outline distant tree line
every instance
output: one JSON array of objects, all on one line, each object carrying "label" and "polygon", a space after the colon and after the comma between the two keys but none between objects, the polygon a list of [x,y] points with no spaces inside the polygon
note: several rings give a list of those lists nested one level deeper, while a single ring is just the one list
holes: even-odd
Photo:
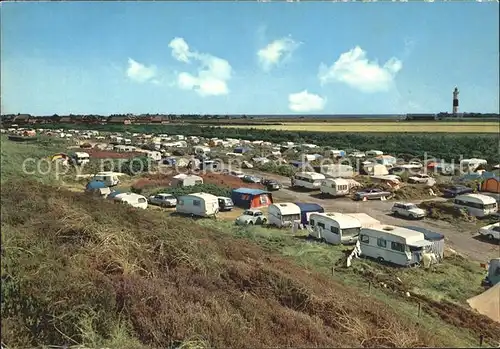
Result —
[{"label": "distant tree line", "polygon": [[[210,138],[233,138],[268,141],[276,143],[290,142],[299,143],[311,143],[338,149],[350,150],[357,149],[361,151],[376,149],[393,154],[405,154],[420,157],[425,155],[429,158],[434,158],[457,161],[461,158],[484,158],[490,163],[500,163],[500,155],[498,151],[498,135],[492,134],[453,134],[431,133],[337,133],[331,132],[289,131],[268,130],[251,128],[234,128],[212,127],[193,124],[169,124],[157,126],[149,125],[95,125],[93,129],[112,132],[154,133],[179,134]],[[49,128],[62,128],[66,125],[54,124]],[[74,125],[75,128],[85,128],[85,125]]]}]

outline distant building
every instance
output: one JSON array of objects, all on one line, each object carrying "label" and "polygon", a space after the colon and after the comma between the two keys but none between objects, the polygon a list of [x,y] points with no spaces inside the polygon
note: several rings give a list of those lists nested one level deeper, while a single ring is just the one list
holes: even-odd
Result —
[{"label": "distant building", "polygon": [[107,123],[110,124],[120,124],[129,125],[131,124],[133,120],[131,116],[110,116],[109,118],[108,116]]},{"label": "distant building", "polygon": [[31,119],[31,115],[29,114],[18,114],[20,115],[16,115],[12,121],[15,124],[28,124],[30,119]]}]

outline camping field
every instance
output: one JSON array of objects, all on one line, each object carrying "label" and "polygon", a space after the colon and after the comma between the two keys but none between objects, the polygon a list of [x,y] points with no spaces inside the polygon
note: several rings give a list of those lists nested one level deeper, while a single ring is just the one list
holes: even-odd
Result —
[{"label": "camping field", "polygon": [[335,122],[285,122],[279,125],[225,125],[221,127],[236,128],[248,128],[287,131],[337,132],[362,132],[399,133],[403,132],[426,133],[426,132],[433,133],[498,133],[498,122],[431,122],[400,122],[396,121],[392,122],[379,122],[375,123],[363,122]]}]

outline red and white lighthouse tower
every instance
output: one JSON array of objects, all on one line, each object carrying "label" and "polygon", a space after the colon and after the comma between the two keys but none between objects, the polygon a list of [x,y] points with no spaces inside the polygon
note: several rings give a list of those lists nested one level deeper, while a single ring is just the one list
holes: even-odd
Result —
[{"label": "red and white lighthouse tower", "polygon": [[459,106],[459,100],[458,95],[459,97],[459,91],[457,87],[456,86],[453,92],[453,105],[452,110],[453,116],[457,117],[458,116]]}]

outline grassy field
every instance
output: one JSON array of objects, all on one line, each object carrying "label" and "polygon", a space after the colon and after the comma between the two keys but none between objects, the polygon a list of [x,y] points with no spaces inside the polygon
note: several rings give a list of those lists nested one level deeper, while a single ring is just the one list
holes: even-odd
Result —
[{"label": "grassy field", "polygon": [[417,133],[428,132],[461,133],[499,133],[498,122],[492,122],[413,122],[380,122],[376,123],[360,122],[323,122],[283,123],[283,125],[224,125],[221,127],[234,128],[248,128],[291,131],[304,131],[327,132],[376,132],[387,133],[412,132]]},{"label": "grassy field", "polygon": [[311,242],[288,231],[260,227],[240,228],[227,221],[186,219],[171,216],[163,210],[137,210],[67,190],[64,184],[38,177],[19,176],[19,162],[34,151],[38,158],[56,150],[56,146],[46,147],[11,143],[2,139],[2,190],[1,194],[2,240],[2,340],[9,348],[47,345],[84,344],[89,347],[131,348],[284,347],[390,347],[477,346],[479,335],[484,334],[486,346],[500,341],[500,326],[466,308],[465,300],[480,292],[479,283],[484,273],[479,266],[457,256],[449,256],[443,264],[431,269],[396,269],[365,260],[355,260],[352,268],[343,268],[343,262],[348,248]]}]

